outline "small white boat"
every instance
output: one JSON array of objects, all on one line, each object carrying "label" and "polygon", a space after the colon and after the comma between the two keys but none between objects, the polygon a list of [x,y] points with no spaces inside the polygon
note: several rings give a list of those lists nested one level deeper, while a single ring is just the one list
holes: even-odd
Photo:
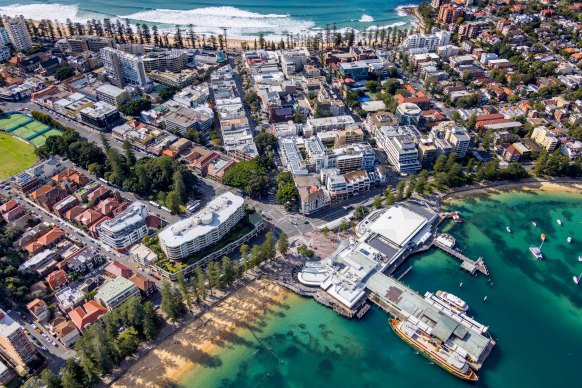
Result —
[{"label": "small white boat", "polygon": [[438,290],[435,295],[442,301],[452,307],[462,312],[466,312],[469,308],[468,304],[460,298],[453,294]]},{"label": "small white boat", "polygon": [[575,284],[579,284],[580,281],[582,277],[582,274],[578,275],[580,276],[573,276],[573,280]]},{"label": "small white boat", "polygon": [[556,221],[558,225],[562,226],[560,225],[562,225],[562,221],[560,219],[556,219],[558,220]]},{"label": "small white boat", "polygon": [[572,242],[572,238],[571,237],[567,237],[567,242],[570,243]]},{"label": "small white boat", "polygon": [[581,262],[582,262],[582,255],[579,255],[578,257],[578,261]]},{"label": "small white boat", "polygon": [[511,233],[511,230],[509,226],[507,226],[506,229],[507,232],[510,233]]},{"label": "small white boat", "polygon": [[532,221],[532,225],[535,227],[537,227],[537,223],[534,221]]},{"label": "small white boat", "polygon": [[483,300],[485,302],[486,302],[488,297],[486,295]]}]

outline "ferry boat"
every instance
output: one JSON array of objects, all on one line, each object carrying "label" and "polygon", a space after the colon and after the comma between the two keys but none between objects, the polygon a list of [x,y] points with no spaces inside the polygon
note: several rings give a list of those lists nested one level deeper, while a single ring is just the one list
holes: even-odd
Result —
[{"label": "ferry boat", "polygon": [[391,319],[390,325],[396,334],[406,342],[417,350],[425,357],[432,361],[446,371],[463,380],[475,382],[478,381],[478,376],[469,366],[467,362],[456,352],[446,347],[443,342],[433,337],[422,331],[419,327],[408,321],[401,321],[397,319]]},{"label": "ferry boat", "polygon": [[510,233],[511,233],[511,230],[509,226],[507,226],[506,229],[507,232]]},{"label": "ferry boat", "polygon": [[562,221],[559,219],[557,219],[557,224],[561,226],[562,225]]},{"label": "ferry boat", "polygon": [[441,290],[436,291],[436,296],[441,300],[450,306],[460,311],[464,312],[468,311],[469,307],[467,303],[460,298],[455,295],[446,292]]}]

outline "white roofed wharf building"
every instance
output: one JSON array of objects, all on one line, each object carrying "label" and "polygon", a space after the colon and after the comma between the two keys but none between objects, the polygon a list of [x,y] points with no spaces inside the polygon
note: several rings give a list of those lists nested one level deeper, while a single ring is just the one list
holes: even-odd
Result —
[{"label": "white roofed wharf building", "polygon": [[170,259],[175,260],[182,260],[205,248],[214,244],[221,240],[245,215],[243,198],[229,192],[226,192],[215,198],[197,213],[190,217],[170,225],[160,232],[158,236],[161,248]]},{"label": "white roofed wharf building", "polygon": [[126,209],[121,213],[112,219],[101,223],[98,227],[98,234],[101,241],[119,252],[126,252],[129,247],[140,240],[147,235],[147,230],[146,219],[149,214],[147,206],[140,202],[134,202]]}]

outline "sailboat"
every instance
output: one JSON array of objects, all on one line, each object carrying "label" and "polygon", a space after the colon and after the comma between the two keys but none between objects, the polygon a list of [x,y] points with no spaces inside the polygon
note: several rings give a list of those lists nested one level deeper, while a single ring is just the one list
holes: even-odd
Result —
[{"label": "sailboat", "polygon": [[582,277],[582,273],[578,276],[573,276],[573,280],[575,284],[579,284],[580,281]]},{"label": "sailboat", "polygon": [[542,233],[541,235],[541,239],[542,241],[539,247],[535,246],[530,247],[529,249],[536,259],[536,260],[540,260],[543,259],[543,255],[541,251],[541,247],[542,247],[544,242],[546,238],[546,235]]}]

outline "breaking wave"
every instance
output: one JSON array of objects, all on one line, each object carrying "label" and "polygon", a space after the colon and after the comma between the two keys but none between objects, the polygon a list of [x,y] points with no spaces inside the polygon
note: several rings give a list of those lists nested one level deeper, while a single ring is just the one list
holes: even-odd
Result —
[{"label": "breaking wave", "polygon": [[372,16],[365,14],[363,14],[359,20],[359,22],[374,22],[374,18]]}]

